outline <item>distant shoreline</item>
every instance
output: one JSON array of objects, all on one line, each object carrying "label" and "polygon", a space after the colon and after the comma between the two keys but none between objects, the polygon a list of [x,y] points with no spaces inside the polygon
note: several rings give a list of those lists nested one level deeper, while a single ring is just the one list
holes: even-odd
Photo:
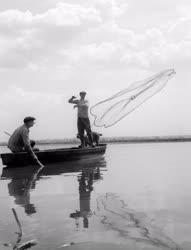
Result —
[{"label": "distant shoreline", "polygon": [[[149,137],[102,137],[100,141],[102,143],[149,143],[176,142],[191,142],[191,136],[153,136]],[[37,140],[36,143],[40,145],[47,144],[78,144],[79,142],[80,141],[75,138],[70,138],[72,139],[51,139]],[[6,146],[7,144],[6,142],[2,142],[1,141],[0,146]]]}]

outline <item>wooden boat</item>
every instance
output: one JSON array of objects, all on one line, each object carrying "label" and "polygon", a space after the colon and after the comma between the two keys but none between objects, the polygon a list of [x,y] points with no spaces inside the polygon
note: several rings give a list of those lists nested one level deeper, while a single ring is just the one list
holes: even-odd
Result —
[{"label": "wooden boat", "polygon": [[[80,148],[76,147],[68,148],[60,148],[56,149],[42,150],[35,152],[35,153],[40,161],[44,164],[48,163],[61,162],[77,160],[92,158],[99,156],[104,154],[106,150],[106,144],[100,144],[100,145],[93,148],[92,147]],[[26,152],[21,152],[19,153],[7,153],[1,154],[2,161],[3,165],[5,165],[9,167],[20,166],[24,166],[34,164],[34,163],[30,155]]]}]

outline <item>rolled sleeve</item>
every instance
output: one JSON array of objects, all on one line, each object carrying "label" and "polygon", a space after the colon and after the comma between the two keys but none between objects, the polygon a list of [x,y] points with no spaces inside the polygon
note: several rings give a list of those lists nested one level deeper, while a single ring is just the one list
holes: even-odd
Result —
[{"label": "rolled sleeve", "polygon": [[73,99],[75,100],[71,99],[70,98],[69,103],[74,104],[78,104],[79,102],[79,100],[77,100]]},{"label": "rolled sleeve", "polygon": [[79,104],[79,100],[73,100],[72,103],[78,105]]}]

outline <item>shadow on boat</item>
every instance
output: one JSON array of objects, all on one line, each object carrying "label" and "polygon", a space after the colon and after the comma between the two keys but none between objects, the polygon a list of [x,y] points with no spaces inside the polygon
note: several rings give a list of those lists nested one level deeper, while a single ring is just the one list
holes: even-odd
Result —
[{"label": "shadow on boat", "polygon": [[[79,182],[79,187],[80,195],[83,196],[83,194],[87,197],[86,201],[90,202],[90,195],[91,191],[86,191],[88,188],[93,190],[93,182],[97,179],[101,179],[101,171],[106,170],[106,162],[103,156],[93,159],[85,159],[77,161],[73,161],[61,163],[53,164],[48,164],[43,168],[35,166],[20,167],[15,167],[9,168],[7,167],[3,168],[1,179],[4,180],[11,180],[8,184],[8,191],[10,196],[14,197],[14,203],[24,208],[25,214],[30,215],[36,213],[35,205],[31,203],[30,198],[30,192],[36,188],[36,182],[44,178],[51,178],[51,176],[74,173],[80,173],[77,177]],[[84,204],[81,198],[80,197],[80,202]],[[88,182],[87,187],[85,186]],[[87,207],[87,205],[84,206]],[[90,210],[89,209],[84,210]]]}]

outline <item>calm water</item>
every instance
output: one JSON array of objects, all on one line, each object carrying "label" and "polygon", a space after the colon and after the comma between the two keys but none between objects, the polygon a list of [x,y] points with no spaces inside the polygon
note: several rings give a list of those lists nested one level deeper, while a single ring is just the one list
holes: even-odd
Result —
[{"label": "calm water", "polygon": [[[30,248],[35,250],[74,249],[123,249],[142,249],[146,250],[171,249],[191,249],[191,143],[163,143],[161,144],[120,144],[108,145],[107,152],[104,158],[91,161],[73,162],[54,165],[48,165],[38,173],[38,169],[32,166],[27,168],[6,169],[0,164],[0,172],[2,176],[0,182],[0,249],[12,249],[18,240],[18,246],[34,239],[35,245]],[[19,239],[19,229],[11,209],[14,208],[22,226],[23,234]],[[1,152],[5,150],[2,146]]]}]

